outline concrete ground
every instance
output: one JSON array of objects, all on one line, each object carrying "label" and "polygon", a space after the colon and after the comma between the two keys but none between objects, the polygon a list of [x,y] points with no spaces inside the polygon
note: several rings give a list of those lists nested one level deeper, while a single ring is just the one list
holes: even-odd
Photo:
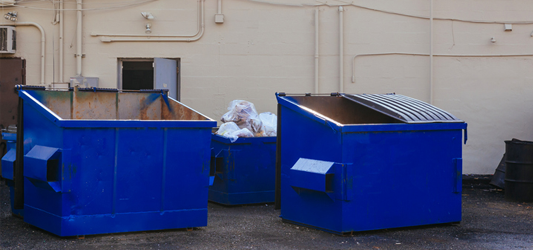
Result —
[{"label": "concrete ground", "polygon": [[25,223],[20,219],[11,216],[8,200],[8,188],[0,183],[0,249],[58,249],[62,248],[77,249],[286,249],[533,249],[533,204],[521,203],[505,201],[503,192],[486,184],[463,182],[463,220],[460,224],[428,226],[358,233],[352,236],[339,236],[324,232],[281,222],[278,211],[274,210],[271,204],[234,207],[225,207],[209,203],[209,226],[191,231],[177,230],[89,236],[84,239],[70,238],[60,238]]}]

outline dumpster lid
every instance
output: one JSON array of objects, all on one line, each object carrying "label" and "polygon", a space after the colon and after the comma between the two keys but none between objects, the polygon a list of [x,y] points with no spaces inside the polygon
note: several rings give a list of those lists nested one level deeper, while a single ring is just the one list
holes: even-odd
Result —
[{"label": "dumpster lid", "polygon": [[430,104],[410,97],[394,94],[339,94],[343,97],[364,106],[388,116],[407,123],[420,123],[443,122],[465,122],[457,118],[451,114]]}]

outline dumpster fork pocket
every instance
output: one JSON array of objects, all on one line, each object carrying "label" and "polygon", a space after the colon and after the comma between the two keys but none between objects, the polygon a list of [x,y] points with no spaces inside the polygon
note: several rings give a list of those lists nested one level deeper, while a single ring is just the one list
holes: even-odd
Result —
[{"label": "dumpster fork pocket", "polygon": [[315,191],[325,193],[333,200],[341,200],[348,201],[352,199],[352,193],[353,179],[348,171],[351,171],[351,164],[346,164],[301,158],[290,168],[290,184],[293,188],[297,189],[301,188]]}]

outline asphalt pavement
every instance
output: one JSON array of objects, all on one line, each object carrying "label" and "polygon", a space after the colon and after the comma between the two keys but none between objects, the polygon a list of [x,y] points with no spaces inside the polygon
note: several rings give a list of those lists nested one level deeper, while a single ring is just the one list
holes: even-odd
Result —
[{"label": "asphalt pavement", "polygon": [[12,216],[9,205],[9,190],[0,180],[0,249],[533,249],[533,204],[506,201],[502,190],[494,188],[485,183],[463,182],[463,219],[461,223],[383,230],[359,233],[349,236],[340,236],[317,230],[282,222],[278,212],[271,203],[245,206],[227,207],[210,203],[208,207],[209,217],[208,226],[190,231],[184,230],[172,230],[101,235],[90,235],[81,240],[75,237],[61,238],[25,223],[21,219]]}]

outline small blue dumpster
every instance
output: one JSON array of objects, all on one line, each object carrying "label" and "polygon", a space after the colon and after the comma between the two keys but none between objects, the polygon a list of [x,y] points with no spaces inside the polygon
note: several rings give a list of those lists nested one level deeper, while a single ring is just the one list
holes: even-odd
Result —
[{"label": "small blue dumpster", "polygon": [[274,202],[275,194],[275,172],[276,150],[276,137],[263,137],[239,138],[233,142],[228,138],[213,133],[212,140],[212,165],[211,170],[215,177],[213,185],[209,189],[209,201],[227,205],[237,205]]},{"label": "small blue dumpster", "polygon": [[281,110],[278,114],[280,125],[278,132],[281,144],[279,149],[281,153],[277,177],[280,182],[281,194],[280,201],[282,219],[288,222],[316,228],[338,234],[361,231],[454,222],[461,222],[462,136],[465,129],[465,143],[467,124],[447,112],[421,101],[401,95],[389,94],[378,95],[370,94],[353,95],[343,94],[332,94],[328,96],[288,96],[279,92],[277,99]]},{"label": "small blue dumpster", "polygon": [[114,90],[85,89],[65,92],[64,91],[19,90],[19,95],[23,100],[23,136],[24,140],[23,179],[18,181],[24,181],[24,221],[35,226],[60,236],[68,236],[166,229],[201,227],[207,225],[207,203],[209,176],[211,128],[216,126],[216,122],[160,92],[125,92]]},{"label": "small blue dumpster", "polygon": [[23,217],[23,209],[16,209],[14,206],[14,193],[13,168],[14,170],[13,164],[16,158],[16,130],[6,130],[8,131],[2,132],[2,136],[3,140],[6,140],[6,146],[7,152],[2,158],[2,166],[4,166],[2,169],[2,177],[5,178],[6,184],[9,188],[10,194],[10,202],[11,210],[13,215],[19,217]]}]

